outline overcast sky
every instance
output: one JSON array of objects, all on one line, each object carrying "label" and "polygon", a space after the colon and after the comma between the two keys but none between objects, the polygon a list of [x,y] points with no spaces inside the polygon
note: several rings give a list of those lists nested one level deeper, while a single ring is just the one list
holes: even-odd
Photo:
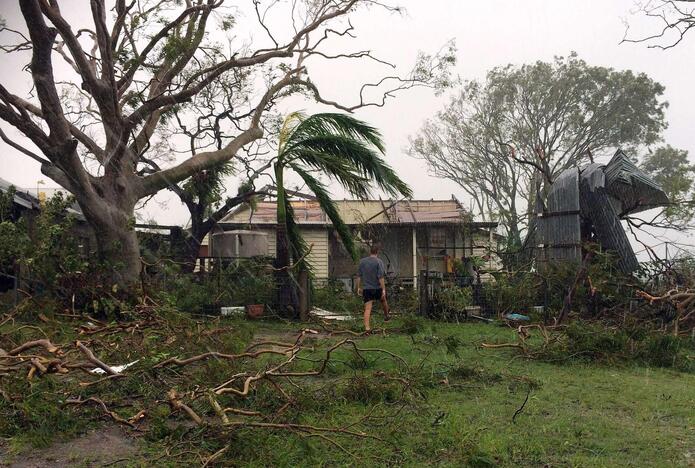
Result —
[{"label": "overcast sky", "polygon": [[[634,8],[634,0],[409,0],[398,2],[408,10],[405,15],[388,14],[376,9],[358,12],[351,17],[358,38],[352,42],[353,49],[372,49],[375,54],[399,65],[401,72],[412,66],[417,51],[435,51],[451,39],[455,39],[458,49],[456,73],[465,79],[482,78],[489,69],[509,63],[518,64],[551,59],[556,55],[566,55],[573,51],[590,64],[644,72],[665,86],[665,98],[670,104],[666,114],[669,126],[663,137],[668,144],[690,151],[691,159],[695,154],[695,85],[695,34],[673,49],[665,51],[647,48],[644,44],[619,44],[625,32],[625,21],[630,23],[632,34],[638,36],[653,33],[658,26],[630,13]],[[421,161],[410,158],[405,153],[409,137],[446,102],[447,96],[435,97],[430,90],[413,90],[401,94],[384,108],[359,111],[358,116],[381,129],[387,142],[388,160],[413,188],[417,198],[449,198],[453,193],[461,200],[466,200],[464,192],[453,183],[429,176],[426,165]],[[313,80],[319,84],[325,97],[339,99],[349,104],[353,102],[357,89],[376,69],[354,62],[343,62],[322,66],[318,64],[310,70]],[[0,142],[2,153],[0,176],[24,187],[36,187],[37,180],[46,180],[48,186],[55,184],[41,175],[38,165]],[[157,198],[166,205],[151,203],[143,214],[144,218],[154,218],[162,224],[186,223],[187,211],[171,196],[166,193]],[[21,63],[3,57],[2,83],[25,84],[28,76],[20,71]],[[20,20],[15,2],[1,1],[0,14],[16,25]],[[294,101],[285,105],[315,110],[311,104]],[[62,1],[61,5],[86,5],[86,1]],[[230,191],[236,192],[235,181],[230,181]],[[78,7],[72,14],[81,13]]]}]

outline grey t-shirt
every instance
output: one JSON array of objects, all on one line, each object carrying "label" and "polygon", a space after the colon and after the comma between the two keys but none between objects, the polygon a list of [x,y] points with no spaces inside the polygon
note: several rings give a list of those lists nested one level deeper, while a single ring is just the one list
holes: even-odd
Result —
[{"label": "grey t-shirt", "polygon": [[382,260],[377,257],[370,256],[360,260],[358,269],[358,273],[361,279],[363,289],[380,289],[379,279],[385,277],[385,268]]}]

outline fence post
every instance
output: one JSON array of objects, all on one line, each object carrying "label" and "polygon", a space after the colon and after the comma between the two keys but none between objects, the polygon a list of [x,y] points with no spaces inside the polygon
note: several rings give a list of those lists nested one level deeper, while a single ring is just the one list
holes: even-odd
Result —
[{"label": "fence post", "polygon": [[304,321],[308,321],[308,314],[310,306],[310,300],[309,296],[310,291],[309,276],[307,270],[300,270],[298,274],[298,281],[299,285],[298,289],[299,295],[299,314],[300,320]]}]

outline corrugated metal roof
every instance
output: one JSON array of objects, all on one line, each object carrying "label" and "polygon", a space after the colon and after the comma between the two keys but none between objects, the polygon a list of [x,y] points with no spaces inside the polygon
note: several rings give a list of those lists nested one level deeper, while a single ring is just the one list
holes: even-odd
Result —
[{"label": "corrugated metal roof", "polygon": [[[341,216],[347,225],[368,224],[433,224],[437,223],[454,224],[462,223],[470,218],[469,213],[455,200],[402,200],[398,201],[388,200],[335,200],[336,205]],[[248,207],[243,207],[231,213],[221,221],[221,224],[276,224],[276,201],[263,201],[258,203],[253,211]],[[291,201],[298,224],[306,224],[329,225],[330,221],[320,207],[319,202],[308,200],[297,200]],[[495,227],[498,223],[472,223],[487,227]]]},{"label": "corrugated metal roof", "polygon": [[644,211],[658,206],[662,206],[669,203],[668,197],[659,185],[652,179],[638,168],[622,151],[618,150],[610,161],[605,167],[605,185],[608,193],[620,201],[622,205],[620,214],[624,215]]},{"label": "corrugated metal roof", "polygon": [[542,252],[544,259],[549,261],[564,260],[581,261],[580,213],[579,196],[579,172],[576,167],[562,172],[552,185],[546,203],[547,207],[544,213],[540,214],[538,221],[538,233],[540,241],[544,248]]},{"label": "corrugated metal roof", "polygon": [[[16,190],[14,197],[14,201],[15,203],[28,209],[40,209],[40,204],[39,199],[28,190],[19,187],[4,179],[0,178],[0,191],[7,191],[10,187],[14,186]],[[86,220],[77,202],[75,202],[65,210],[75,216],[78,220],[82,221]],[[43,188],[42,186],[41,192],[45,193],[49,198],[54,196],[58,191],[67,196],[71,194],[63,188]]]},{"label": "corrugated metal roof", "polygon": [[668,198],[658,185],[635,166],[623,152],[619,150],[607,165],[591,164],[580,171],[574,168],[562,172],[552,185],[549,193],[547,210],[539,220],[539,235],[545,248],[541,253],[549,260],[569,259],[579,261],[581,257],[580,245],[582,237],[580,217],[590,222],[597,239],[604,248],[618,253],[617,265],[623,272],[629,273],[638,268],[638,263],[628,238],[621,224],[620,218],[632,213],[668,203]]},{"label": "corrugated metal roof", "polygon": [[16,191],[14,197],[14,202],[19,205],[29,209],[39,209],[39,203],[38,199],[27,191],[19,187],[4,179],[0,178],[0,191],[8,191],[11,187],[15,187]]}]

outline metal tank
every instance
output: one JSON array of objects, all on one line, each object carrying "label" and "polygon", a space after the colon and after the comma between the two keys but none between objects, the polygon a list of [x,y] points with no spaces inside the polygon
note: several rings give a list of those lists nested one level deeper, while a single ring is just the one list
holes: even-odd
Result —
[{"label": "metal tank", "polygon": [[247,230],[235,230],[229,231],[214,233],[211,240],[211,256],[219,258],[247,258],[268,255],[268,235],[262,232]]}]

